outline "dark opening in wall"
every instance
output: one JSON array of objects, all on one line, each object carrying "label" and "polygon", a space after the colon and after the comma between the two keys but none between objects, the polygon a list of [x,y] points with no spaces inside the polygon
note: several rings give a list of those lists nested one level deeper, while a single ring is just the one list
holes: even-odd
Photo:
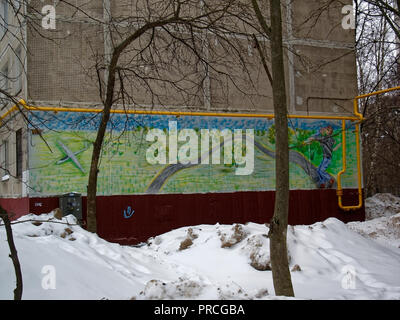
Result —
[{"label": "dark opening in wall", "polygon": [[22,145],[22,129],[20,129],[16,131],[16,175],[18,178],[22,177],[22,160],[23,156]]}]

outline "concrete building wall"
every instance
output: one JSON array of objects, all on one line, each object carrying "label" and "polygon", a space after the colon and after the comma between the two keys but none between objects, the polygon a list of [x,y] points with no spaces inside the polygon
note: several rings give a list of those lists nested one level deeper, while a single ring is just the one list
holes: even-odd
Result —
[{"label": "concrete building wall", "polygon": [[[23,7],[4,7],[5,1],[2,1],[0,8],[1,19],[0,44],[0,86],[7,92],[17,100],[26,96],[27,85],[26,82],[26,51],[25,40],[26,28],[19,23],[20,16],[15,16],[15,11],[25,12]],[[14,114],[0,122],[0,195],[3,197],[19,197],[27,194],[25,186],[27,165],[27,134],[26,127],[22,118]],[[17,156],[16,137],[18,129],[20,130],[22,141],[22,154],[20,172],[17,172]],[[13,104],[6,95],[1,95],[0,102],[0,114],[4,114]]]},{"label": "concrete building wall", "polygon": [[[0,135],[1,139],[0,144],[0,157],[1,161],[0,178],[0,193],[2,197],[9,197],[13,198],[17,197],[26,196],[28,191],[27,189],[28,147],[28,134],[25,123],[19,116],[7,120],[6,125],[2,126],[0,130]],[[21,151],[22,149],[22,158],[20,158],[21,164],[21,171],[17,172],[17,134],[21,134],[22,142]],[[5,156],[7,157],[7,161],[3,161]],[[17,132],[21,129],[20,133]]]},{"label": "concrete building wall", "polygon": [[[324,113],[351,113],[352,107],[351,102],[345,101],[357,95],[357,87],[354,48],[354,30],[346,30],[341,27],[342,16],[341,10],[344,4],[351,1],[333,1],[328,7],[324,7],[325,1],[287,0],[283,9],[285,43],[288,49],[286,53],[286,74],[289,106],[291,113],[319,112]],[[94,61],[101,64],[107,49],[107,36],[102,25],[97,24],[94,20],[77,13],[73,9],[57,6],[57,29],[53,32],[43,32],[47,37],[57,36],[61,39],[53,43],[28,31],[28,45],[30,52],[28,59],[28,99],[37,102],[44,102],[48,104],[63,104],[88,105],[100,103],[97,75],[94,69]],[[262,112],[272,112],[272,91],[261,65],[258,54],[251,40],[244,39],[241,45],[243,55],[247,60],[248,70],[244,71],[233,63],[220,63],[219,71],[230,73],[231,79],[211,69],[206,75],[198,62],[194,62],[193,69],[201,77],[205,78],[201,88],[194,89],[192,98],[184,99],[179,96],[179,92],[170,86],[163,88],[160,84],[150,83],[160,98],[158,102],[154,103],[154,97],[149,92],[147,85],[135,83],[132,87],[132,94],[136,103],[144,106],[154,104],[154,108],[188,108],[196,110],[204,110]],[[115,19],[128,17],[141,7],[139,1],[115,1],[110,3],[111,16]],[[103,5],[106,1],[89,1],[91,8],[89,12],[96,20],[107,16],[107,11]],[[211,35],[207,40],[210,51],[210,59],[214,59],[213,52],[218,52],[218,43]],[[143,42],[132,45],[132,50],[138,50],[147,43]],[[118,42],[118,36],[114,33],[113,38]],[[225,60],[229,62],[229,56],[225,56]],[[203,95],[208,93],[208,98]]]},{"label": "concrete building wall", "polygon": [[28,61],[28,87],[27,98],[31,101],[50,101],[57,104],[88,102],[88,103],[99,102],[99,92],[97,82],[97,76],[93,66],[96,62],[90,60],[92,51],[96,54],[103,55],[102,32],[102,28],[84,23],[74,23],[58,22],[57,27],[64,31],[57,34],[64,37],[62,40],[54,41],[50,39],[44,39],[34,31],[28,30],[28,46],[29,50]]},{"label": "concrete building wall", "polygon": [[[210,168],[195,168],[185,171],[169,184],[160,182],[165,176],[162,164],[157,170],[138,155],[136,145],[143,136],[134,135],[133,141],[121,136],[114,140],[109,137],[100,168],[97,204],[98,234],[108,240],[131,244],[180,226],[208,223],[244,223],[250,221],[265,223],[273,215],[274,183],[273,129],[271,121],[262,120],[269,123],[268,130],[256,130],[257,139],[256,162],[257,175],[232,178],[230,165]],[[126,21],[140,9],[146,10],[145,1],[75,0],[68,5],[57,2],[56,30],[43,30],[39,14],[46,1],[32,0],[29,25],[22,29],[15,43],[7,35],[0,40],[0,69],[8,64],[11,75],[17,70],[13,53],[19,44],[28,49],[23,64],[24,70],[22,90],[17,98],[24,98],[32,105],[100,108],[107,62],[112,38],[116,44],[127,30]],[[237,52],[225,47],[211,34],[198,33],[199,47],[215,68],[206,69],[196,56],[179,46],[158,46],[164,34],[158,29],[156,44],[160,50],[157,58],[138,54],[148,43],[151,33],[135,42],[121,58],[119,65],[139,74],[143,77],[127,76],[124,84],[127,90],[126,103],[131,108],[149,108],[166,110],[273,113],[272,90],[252,40],[238,34]],[[358,93],[354,48],[354,30],[343,30],[341,8],[353,1],[283,0],[283,27],[285,51],[285,71],[289,114],[348,115],[352,113],[351,99]],[[58,195],[71,190],[85,194],[90,153],[89,148],[95,129],[89,132],[91,113],[85,119],[79,113],[72,113],[73,125],[83,126],[80,132],[67,133],[71,128],[67,113],[46,112],[36,129],[27,129],[28,125],[16,112],[0,125],[0,141],[8,141],[9,177],[0,182],[0,205],[17,217],[23,214],[49,212],[59,206]],[[317,170],[322,154],[318,144],[303,151],[300,143],[291,147],[291,183],[290,224],[307,224],[333,217],[346,221],[365,219],[364,207],[351,213],[338,208],[335,177],[342,168],[341,151],[335,152],[330,171],[329,186],[321,183]],[[290,133],[313,134],[328,124],[334,125],[336,139],[339,143],[341,128],[339,121],[306,121],[294,131],[301,122],[291,123]],[[348,159],[348,173],[343,179],[345,205],[353,205],[357,200],[355,158]],[[22,129],[22,175],[16,178],[16,130]],[[217,6],[220,0],[193,1],[197,7],[183,8],[186,13],[199,12],[203,4]],[[347,138],[348,154],[355,154],[355,137],[349,124]],[[225,22],[239,31],[250,31],[238,21],[231,20]],[[205,128],[221,123],[220,127],[226,127],[225,118],[206,122]],[[119,19],[119,25],[110,32],[107,27],[109,19]],[[160,74],[172,81],[165,83],[153,79]],[[127,220],[125,210],[134,209],[135,215]],[[236,63],[237,53],[244,60],[245,68]],[[259,38],[261,45],[268,51],[268,40]],[[85,220],[86,200],[83,195],[82,207]],[[183,73],[185,77],[178,86],[174,83]],[[72,153],[77,154],[77,162],[67,158]],[[162,7],[169,2],[156,0]],[[120,98],[114,108],[122,107]],[[249,5],[251,1],[243,0],[242,5]],[[243,125],[249,119],[239,119]],[[8,104],[0,113],[10,109]]]},{"label": "concrete building wall", "polygon": [[[60,4],[56,6],[57,17],[55,30],[40,30],[40,35],[33,29],[41,26],[39,17],[26,28],[20,28],[9,9],[10,32],[0,40],[0,71],[8,64],[11,78],[15,78],[13,92],[20,87],[20,97],[32,104],[83,107],[101,106],[99,82],[104,76],[104,71],[96,72],[96,65],[105,66],[105,54],[109,49],[109,35],[100,21],[109,18],[108,9],[113,17],[128,17],[137,11],[136,2],[128,1],[109,1],[91,0],[74,1],[76,7]],[[288,0],[284,3],[284,40],[287,47],[285,65],[289,112],[296,114],[352,114],[351,100],[357,93],[356,70],[354,48],[354,30],[344,30],[341,25],[342,17],[341,9],[344,4],[351,4],[351,0],[331,2],[329,7],[319,10],[326,1]],[[154,84],[161,97],[155,104],[154,109],[167,109],[267,113],[272,113],[272,89],[260,62],[259,55],[250,39],[242,39],[239,46],[247,66],[246,72],[224,51],[216,39],[208,34],[205,38],[210,50],[209,61],[221,61],[218,67],[225,75],[214,70],[205,73],[203,66],[194,60],[181,68],[197,81],[203,78],[202,87],[195,87],[190,100],[182,98],[176,88]],[[24,128],[24,159],[28,157],[28,144],[26,124],[19,118],[8,124],[13,128],[2,127],[1,138],[10,141],[10,171],[15,172],[15,129]],[[133,78],[128,82],[134,102],[144,108],[151,106],[154,101],[145,84],[136,83]],[[10,178],[7,182],[0,182],[1,196],[15,196],[24,194],[22,179]],[[40,1],[31,1],[39,13],[44,4]],[[140,50],[145,42],[133,46],[134,52]],[[16,72],[20,67],[27,72],[18,77]],[[262,45],[268,48],[268,41],[260,39]],[[121,61],[129,61],[130,55],[125,55]],[[17,59],[16,54],[20,49],[21,57]],[[28,166],[24,160],[24,172]],[[162,63],[169,63],[167,58]]]}]

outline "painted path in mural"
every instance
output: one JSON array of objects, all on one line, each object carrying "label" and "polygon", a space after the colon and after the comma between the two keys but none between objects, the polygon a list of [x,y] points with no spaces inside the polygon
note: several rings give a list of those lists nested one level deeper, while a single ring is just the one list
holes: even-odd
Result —
[{"label": "painted path in mural", "polygon": [[[155,194],[159,193],[162,188],[169,178],[171,178],[173,175],[182,170],[197,166],[201,163],[201,160],[205,157],[209,157],[213,152],[218,151],[223,147],[224,143],[223,141],[218,149],[218,147],[211,150],[209,154],[204,154],[200,156],[195,164],[191,163],[187,164],[171,164],[162,169],[149,186],[146,191],[147,194]],[[319,179],[317,167],[312,164],[304,155],[296,151],[290,150],[289,153],[289,162],[293,163],[301,167],[304,171],[312,180],[317,186]],[[276,155],[275,152],[269,149],[260,143],[255,140],[253,140],[255,146],[262,152],[271,158],[275,159]],[[334,181],[331,188],[337,188],[336,178],[328,173]]]},{"label": "painted path in mural", "polygon": [[[180,164],[182,163],[172,164],[167,166],[163,169],[156,176],[146,191],[147,194],[158,194],[161,189],[168,179],[181,170],[186,169],[197,166],[205,159],[210,157],[214,152],[220,152],[224,145],[225,139],[220,145],[215,147],[207,152],[199,156],[196,163]],[[231,141],[231,137],[227,139],[226,138],[226,142]]]}]

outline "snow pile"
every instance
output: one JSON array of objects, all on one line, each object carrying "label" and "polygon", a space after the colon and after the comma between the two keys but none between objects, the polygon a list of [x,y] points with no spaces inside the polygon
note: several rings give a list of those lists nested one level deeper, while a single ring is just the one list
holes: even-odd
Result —
[{"label": "snow pile", "polygon": [[130,299],[137,299],[146,300],[150,299],[155,300],[162,300],[166,299],[170,300],[175,299],[183,300],[187,299],[214,300],[227,300],[250,299],[260,299],[268,296],[268,289],[262,289],[249,295],[237,284],[233,282],[229,283],[219,284],[210,282],[206,279],[199,279],[195,280],[183,277],[180,277],[178,280],[170,282],[165,282],[158,280],[152,280],[147,283],[143,291],[137,296],[134,296]]},{"label": "snow pile", "polygon": [[[288,227],[288,244],[289,258],[296,298],[312,299],[400,299],[400,249],[384,246],[353,231],[337,219],[331,219],[309,226]],[[266,225],[248,223],[239,227],[228,225],[203,225],[187,228],[181,228],[151,239],[143,251],[155,253],[164,260],[176,264],[180,268],[184,267],[187,279],[198,277],[196,291],[203,282],[202,293],[196,298],[227,299],[234,298],[269,299],[274,298],[273,293],[272,275],[269,269],[269,240],[267,236],[269,230]],[[187,236],[188,232],[198,235],[189,249],[179,250],[180,244]],[[226,294],[215,296],[215,291],[209,290],[205,295],[205,289],[211,285],[218,289],[238,287],[237,291],[231,290],[232,295]],[[223,245],[226,239],[236,239],[235,229],[246,236],[229,246]],[[166,291],[175,291],[180,282],[164,284]],[[153,298],[152,294],[144,293],[138,298]],[[160,296],[171,298],[171,294],[164,294]],[[180,274],[183,270],[177,270]]]},{"label": "snow pile", "polygon": [[400,198],[388,193],[380,193],[373,196],[365,199],[366,219],[368,220],[384,216],[387,217],[400,213]]},{"label": "snow pile", "polygon": [[[228,299],[284,299],[275,296],[270,268],[268,226],[254,223],[227,225],[202,225],[180,228],[150,239],[141,247],[123,246],[106,241],[78,226],[73,216],[68,216],[58,221],[52,213],[40,216],[30,215],[21,218],[13,226],[14,237],[22,268],[24,284],[23,299]],[[400,238],[396,232],[399,225],[400,215],[395,215],[365,222],[345,224],[334,218],[308,226],[288,226],[288,251],[293,284],[297,299],[400,299],[400,249],[383,241],[383,237],[371,237],[372,230],[392,228],[392,238]],[[0,299],[12,299],[15,282],[14,272],[5,237],[4,227],[0,226]],[[48,266],[54,267],[54,288],[45,285],[50,276]]]},{"label": "snow pile", "polygon": [[364,236],[375,240],[385,245],[392,246],[400,248],[400,213],[389,217],[382,217],[371,220],[368,220],[364,222],[354,222],[348,223],[348,227],[353,230]]},{"label": "snow pile", "polygon": [[[86,231],[77,225],[74,216],[64,217],[62,221],[56,220],[52,214],[45,214],[40,216],[30,215],[20,218],[18,222],[30,220],[37,221],[12,224],[14,237],[22,269],[24,290],[22,299],[128,299],[154,277],[154,274],[163,275],[165,280],[172,280],[176,278],[174,270],[169,270],[163,261],[154,256],[143,254],[135,248],[125,247],[103,240],[96,235]],[[4,227],[0,227],[0,299],[12,299],[12,291],[15,285],[15,280],[12,262],[8,257],[9,249],[5,237]],[[55,275],[56,289],[46,289],[46,275],[47,266],[54,267]]]},{"label": "snow pile", "polygon": [[159,280],[152,280],[147,283],[144,289],[145,290],[139,294],[144,298],[149,299],[172,299],[176,298],[180,299],[187,298],[195,298],[199,296],[204,288],[204,284],[199,281],[188,280],[190,279],[179,278],[178,281],[175,281],[168,283],[163,282]]},{"label": "snow pile", "polygon": [[365,203],[367,220],[364,222],[352,222],[347,224],[350,229],[364,236],[375,240],[382,244],[395,247],[400,249],[400,198],[386,193],[381,194],[377,194],[372,197],[366,199]]}]

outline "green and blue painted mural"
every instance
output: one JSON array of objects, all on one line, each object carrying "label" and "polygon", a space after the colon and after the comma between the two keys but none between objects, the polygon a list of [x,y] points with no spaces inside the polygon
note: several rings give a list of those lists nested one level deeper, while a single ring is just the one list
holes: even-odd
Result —
[{"label": "green and blue painted mural", "polygon": [[[200,116],[133,115],[113,114],[108,129],[101,157],[98,184],[98,195],[108,195],[174,193],[196,193],[275,190],[275,128],[273,120],[264,118],[206,117]],[[53,113],[36,111],[32,113],[30,119],[33,124],[30,136],[29,165],[29,183],[32,195],[53,195],[73,191],[85,194],[92,151],[92,142],[95,137],[99,114],[72,112]],[[336,175],[342,170],[342,122],[337,120],[289,119],[290,169],[290,189],[336,188]],[[342,178],[343,188],[357,188],[356,142],[353,122],[346,121],[347,169]],[[208,149],[202,151],[200,147],[210,146],[209,136],[219,142]],[[251,168],[244,174],[238,174],[238,169],[245,167]],[[149,161],[149,149],[153,156],[153,160]],[[236,144],[238,137],[241,144]],[[180,161],[185,156],[186,161]],[[163,159],[167,161],[152,161]]]}]

